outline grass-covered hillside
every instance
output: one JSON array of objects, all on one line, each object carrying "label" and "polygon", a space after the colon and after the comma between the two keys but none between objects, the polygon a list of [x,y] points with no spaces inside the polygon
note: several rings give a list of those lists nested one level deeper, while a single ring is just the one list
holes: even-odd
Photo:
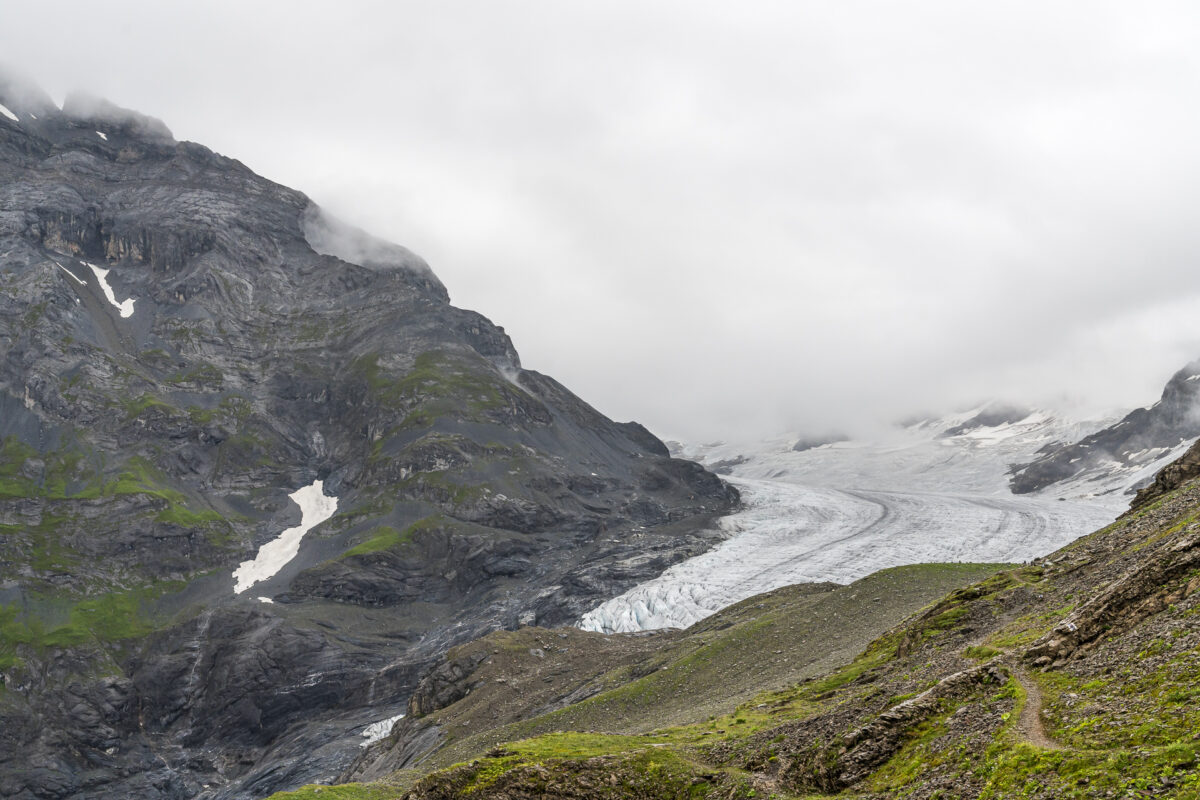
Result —
[{"label": "grass-covered hillside", "polygon": [[746,601],[685,632],[641,637],[602,637],[577,631],[530,629],[498,634],[459,649],[423,684],[410,709],[420,716],[401,721],[389,740],[373,748],[349,777],[375,780],[333,787],[312,786],[285,797],[456,798],[722,798],[745,797],[947,798],[1200,797],[1200,521],[1200,485],[1188,484],[1030,566],[930,565],[889,570],[847,587],[791,587]]}]

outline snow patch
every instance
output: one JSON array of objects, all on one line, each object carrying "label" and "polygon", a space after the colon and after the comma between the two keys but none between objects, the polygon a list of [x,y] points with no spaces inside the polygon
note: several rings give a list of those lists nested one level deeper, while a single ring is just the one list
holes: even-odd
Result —
[{"label": "snow patch", "polygon": [[118,303],[115,297],[114,291],[107,281],[107,276],[111,270],[101,268],[88,262],[82,262],[92,270],[96,277],[107,300],[119,311],[119,315],[123,318],[129,318],[134,312],[134,306],[135,300],[131,298]]},{"label": "snow patch", "polygon": [[56,261],[52,261],[56,266],[74,280],[81,285],[86,286],[86,281],[79,278],[76,275]]},{"label": "snow patch", "polygon": [[15,122],[20,122],[18,116],[5,106],[2,104],[0,104],[0,114]]},{"label": "snow patch", "polygon": [[264,596],[260,596],[256,599],[263,603],[270,604],[274,604],[274,600],[270,598]]},{"label": "snow patch", "polygon": [[107,135],[104,133],[100,131],[95,131],[95,132],[102,140],[107,141],[108,139]]},{"label": "snow patch", "polygon": [[235,593],[240,594],[253,585],[273,576],[298,554],[301,539],[308,531],[332,517],[336,510],[338,499],[324,495],[322,481],[318,480],[312,484],[297,490],[288,496],[300,507],[302,514],[301,524],[285,530],[275,539],[262,546],[253,560],[242,562],[233,575],[236,582]]},{"label": "snow patch", "polygon": [[389,735],[394,724],[406,716],[403,713],[374,723],[367,726],[362,733],[364,740],[359,747],[366,747],[385,738]]}]

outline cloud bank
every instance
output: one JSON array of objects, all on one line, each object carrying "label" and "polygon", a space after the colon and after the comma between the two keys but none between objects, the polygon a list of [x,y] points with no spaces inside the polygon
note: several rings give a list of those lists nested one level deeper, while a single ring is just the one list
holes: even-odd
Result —
[{"label": "cloud bank", "polygon": [[[166,120],[179,138],[200,141],[302,191],[343,220],[420,253],[461,305],[477,309],[508,329],[528,366],[553,374],[609,415],[640,420],[662,435],[707,439],[779,431],[853,430],[873,421],[995,397],[1021,403],[1075,402],[1090,409],[1150,403],[1173,370],[1200,354],[1200,231],[1193,222],[1200,186],[1200,110],[1194,102],[1200,70],[1200,10],[1187,3],[1013,2],[667,3],[450,2],[436,4],[350,3],[67,4],[52,26],[37,7],[6,9],[0,51],[57,97],[77,88]],[[54,48],[30,33],[54,28]]]}]

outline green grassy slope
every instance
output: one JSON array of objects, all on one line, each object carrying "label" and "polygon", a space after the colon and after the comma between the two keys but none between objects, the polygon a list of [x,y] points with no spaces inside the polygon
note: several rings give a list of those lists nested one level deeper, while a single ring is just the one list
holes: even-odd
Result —
[{"label": "green grassy slope", "polygon": [[[750,797],[971,798],[1200,797],[1200,705],[1195,702],[1200,674],[1200,487],[1193,483],[1032,565],[1017,567],[922,567],[884,573],[844,589],[803,593],[793,588],[753,599],[668,642],[643,664],[654,670],[566,708],[489,731],[454,738],[424,766],[445,768],[422,777],[413,771],[394,776],[394,783],[340,787],[350,797]],[[780,666],[817,627],[851,637],[861,611],[853,591],[884,580],[921,582],[939,571],[966,584],[876,638],[856,656],[829,670],[827,657],[808,662],[823,675],[772,685]],[[453,705],[432,716],[446,722],[455,719]],[[291,797],[311,796],[329,790],[311,786]],[[828,604],[840,595],[838,617]],[[764,690],[747,699],[751,686]]]}]

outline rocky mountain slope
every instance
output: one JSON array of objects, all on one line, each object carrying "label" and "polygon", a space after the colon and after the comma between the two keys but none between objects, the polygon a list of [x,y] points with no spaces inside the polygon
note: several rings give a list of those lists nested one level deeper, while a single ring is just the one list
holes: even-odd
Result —
[{"label": "rocky mountain slope", "polygon": [[[484,694],[503,712],[491,726],[466,694],[426,692],[408,720],[368,753],[354,774],[370,775],[368,763],[409,766],[385,780],[339,787],[343,798],[609,797],[1008,798],[1200,797],[1200,708],[1195,701],[1200,662],[1200,482],[1192,477],[1139,504],[1120,520],[1028,565],[995,566],[977,583],[966,567],[955,576],[966,583],[895,625],[879,619],[875,637],[863,597],[874,595],[884,574],[845,588],[797,587],[747,601],[681,634],[670,634],[648,655],[614,637],[594,662],[567,681],[551,666],[546,681],[557,687],[515,713],[510,679],[535,680],[557,643],[567,652],[585,635],[530,629],[455,650],[448,664],[459,666],[452,682],[429,676],[422,687],[455,685]],[[828,671],[818,655],[839,636],[874,638],[859,654]],[[907,568],[901,587],[928,584],[937,567]],[[310,787],[287,798],[319,797],[328,788]],[[424,730],[424,761],[411,743]],[[911,587],[903,602],[922,602]],[[454,725],[463,719],[473,723],[461,733]],[[715,684],[719,706],[708,702]]]},{"label": "rocky mountain slope", "polygon": [[1056,492],[1067,485],[1096,493],[1140,489],[1165,464],[1173,462],[1200,434],[1200,361],[1195,361],[1180,369],[1167,383],[1158,402],[1148,407],[1136,409],[1119,420],[1080,439],[1045,447],[1038,452],[1037,457],[1014,464],[1011,485],[1013,493]]},{"label": "rocky mountain slope", "polygon": [[147,798],[254,797],[341,772],[356,755],[363,726],[400,711],[420,675],[448,646],[517,623],[567,624],[592,605],[711,545],[710,521],[734,507],[737,493],[694,463],[670,457],[663,444],[638,424],[611,422],[549,377],[523,368],[505,332],[480,315],[451,306],[446,290],[419,257],[331,220],[303,196],[197,144],[175,141],[163,123],[97,100],[72,97],[61,110],[35,88],[0,77],[0,709],[0,796],[26,798],[142,796]]}]

